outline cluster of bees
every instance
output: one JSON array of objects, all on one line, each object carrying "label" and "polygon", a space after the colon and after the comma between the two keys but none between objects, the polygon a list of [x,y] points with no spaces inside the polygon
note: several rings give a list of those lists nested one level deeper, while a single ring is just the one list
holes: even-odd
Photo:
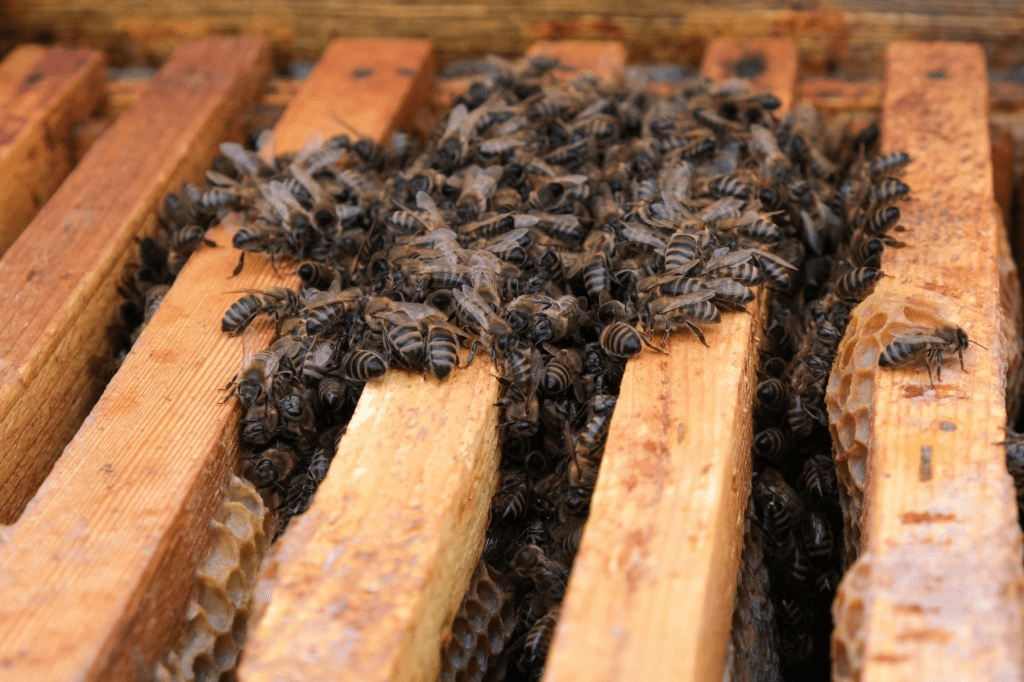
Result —
[{"label": "cluster of bees", "polygon": [[[894,177],[910,159],[903,153],[878,154],[879,129],[872,125],[845,143],[837,162],[807,163],[802,182],[809,183],[810,206],[825,205],[823,231],[805,230],[806,253],[796,287],[776,292],[769,303],[769,319],[756,392],[753,499],[762,536],[779,641],[778,651],[784,677],[798,679],[807,675],[829,674],[828,645],[830,608],[842,572],[842,519],[824,397],[831,367],[854,306],[866,297],[883,273],[878,269],[883,248],[905,246],[891,234],[900,231],[897,201],[909,193],[909,187]],[[918,345],[894,342],[879,358],[882,367],[899,367],[920,358]],[[822,135],[810,112],[798,111],[782,123],[807,116],[808,125],[798,128],[805,144],[817,149]],[[936,352],[941,363],[941,350],[933,343],[929,362]]]},{"label": "cluster of bees", "polygon": [[[187,186],[163,202],[161,234],[140,242],[140,261],[121,282],[126,344],[152,313],[186,257],[203,244],[206,227],[230,211],[245,215],[233,246],[298,265],[301,288],[246,292],[223,316],[222,330],[247,338],[244,362],[230,389],[242,407],[243,471],[279,516],[279,528],[308,507],[364,385],[394,367],[448,377],[459,366],[461,352],[500,368],[503,443],[501,473],[482,560],[511,594],[515,608],[503,653],[486,659],[492,679],[538,679],[586,517],[626,361],[646,350],[660,351],[673,330],[705,338],[701,327],[718,323],[723,312],[743,311],[762,283],[773,291],[758,397],[754,494],[781,632],[784,663],[808,659],[818,596],[833,593],[839,574],[836,489],[822,401],[829,368],[850,311],[881,275],[877,261],[900,217],[894,203],[909,188],[891,176],[907,157],[877,154],[877,128],[843,141],[843,154],[824,154],[819,119],[805,109],[777,118],[778,98],[751,94],[744,82],[685,81],[670,97],[651,94],[642,83],[616,87],[584,74],[567,83],[554,78],[555,60],[535,58],[514,63],[492,59],[493,72],[459,98],[434,135],[418,149],[402,135],[388,147],[344,134],[267,162],[241,145],[225,143],[203,189]],[[260,315],[276,321],[277,337],[268,349],[250,348],[246,329]],[[445,670],[446,679],[477,679],[465,671]]]}]

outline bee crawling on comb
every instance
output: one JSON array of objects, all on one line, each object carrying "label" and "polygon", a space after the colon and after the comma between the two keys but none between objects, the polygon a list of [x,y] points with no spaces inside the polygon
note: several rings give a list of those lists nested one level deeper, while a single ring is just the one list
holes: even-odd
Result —
[{"label": "bee crawling on comb", "polygon": [[960,326],[943,325],[937,327],[916,329],[906,333],[897,335],[885,348],[880,355],[878,363],[880,367],[893,368],[902,367],[924,359],[927,367],[930,382],[934,386],[932,375],[932,365],[936,367],[936,376],[941,382],[941,371],[944,354],[957,353],[963,371],[963,354],[969,343],[984,347],[974,341],[970,341],[965,331]]}]

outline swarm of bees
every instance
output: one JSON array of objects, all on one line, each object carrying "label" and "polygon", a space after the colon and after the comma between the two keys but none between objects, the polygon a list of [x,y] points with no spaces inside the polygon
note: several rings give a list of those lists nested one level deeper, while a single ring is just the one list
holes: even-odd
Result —
[{"label": "swarm of bees", "polygon": [[[829,628],[820,626],[830,618],[830,608],[842,571],[842,520],[824,396],[832,364],[850,319],[850,311],[867,296],[883,273],[878,269],[884,247],[904,247],[891,233],[903,230],[898,224],[900,213],[894,203],[909,192],[908,186],[893,177],[911,160],[903,153],[878,154],[878,127],[870,126],[848,142],[839,162],[807,164],[807,175],[812,189],[798,193],[797,203],[827,207],[818,211],[834,226],[830,244],[819,241],[823,231],[806,230],[804,243],[810,253],[803,262],[798,285],[772,296],[760,371],[761,380],[756,389],[753,498],[762,539],[779,642],[779,657],[784,679],[800,679],[829,675]],[[803,143],[816,150],[820,145],[813,123],[802,128]],[[795,120],[808,115],[797,109]]]},{"label": "swarm of bees", "polygon": [[[751,94],[745,82],[687,79],[670,97],[652,94],[640,83],[612,86],[586,74],[566,83],[552,77],[557,61],[541,57],[512,63],[492,57],[487,78],[469,87],[422,149],[398,135],[389,147],[345,135],[310,142],[301,151],[266,162],[252,150],[227,142],[203,189],[187,186],[163,202],[161,235],[140,241],[140,261],[121,282],[126,344],[152,312],[188,254],[203,245],[205,228],[230,211],[246,216],[233,246],[296,264],[302,287],[247,292],[223,315],[222,330],[246,338],[244,364],[229,389],[242,406],[243,471],[277,513],[280,529],[309,506],[365,384],[395,367],[447,377],[460,365],[460,351],[500,369],[503,441],[502,476],[483,553],[486,571],[512,598],[505,648],[488,679],[539,679],[585,520],[626,361],[645,351],[661,351],[673,330],[706,341],[702,328],[751,303],[761,283],[774,293],[757,397],[754,508],[763,536],[785,667],[808,659],[819,597],[834,591],[838,576],[835,482],[822,401],[829,369],[850,311],[878,280],[881,249],[897,246],[899,210],[892,204],[910,189],[891,176],[910,159],[900,154],[879,155],[873,126],[826,155],[820,123],[811,110],[799,109],[777,119],[778,98]],[[274,319],[278,335],[269,349],[250,348],[248,326],[260,315]]]}]

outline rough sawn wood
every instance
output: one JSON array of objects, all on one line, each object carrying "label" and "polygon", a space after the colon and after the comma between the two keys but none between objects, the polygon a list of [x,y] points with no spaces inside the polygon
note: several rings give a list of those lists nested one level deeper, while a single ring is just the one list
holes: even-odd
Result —
[{"label": "rough sawn wood", "polygon": [[5,252],[69,173],[74,163],[71,130],[74,123],[83,119],[93,111],[104,95],[104,56],[96,51],[26,45],[16,49],[0,63],[0,210],[0,257]]},{"label": "rough sawn wood", "polygon": [[[544,682],[576,680],[718,680],[723,674],[751,474],[752,410],[756,363],[766,308],[762,287],[749,314],[726,314],[719,325],[706,329],[708,349],[689,333],[676,333],[669,341],[668,355],[646,352],[627,363],[584,533],[548,659]],[[710,46],[701,72],[715,79],[734,76],[733,65],[743,56],[758,56],[766,67],[754,83],[754,89],[773,92],[785,103],[791,102],[797,74],[797,47],[789,40],[720,41]]]},{"label": "rough sawn wood", "polygon": [[[883,118],[883,150],[904,150],[914,158],[902,178],[912,189],[909,200],[900,205],[906,230],[898,237],[909,246],[885,251],[881,268],[888,274],[856,311],[835,364],[828,398],[845,397],[846,410],[832,428],[856,452],[865,447],[864,464],[841,453],[839,462],[863,487],[860,554],[842,581],[834,607],[833,675],[836,680],[1020,680],[1024,661],[1024,620],[1021,539],[1013,488],[1004,460],[1006,338],[1001,332],[998,214],[994,206],[984,56],[978,46],[952,43],[896,43],[888,50]],[[869,344],[877,334],[883,346],[890,317],[909,302],[915,311],[932,311],[962,328],[978,343],[965,349],[963,372],[955,356],[946,358],[941,380],[931,386],[923,363],[894,370],[877,368],[878,347]]]},{"label": "rough sawn wood", "polygon": [[116,287],[128,258],[136,258],[135,238],[154,229],[156,209],[166,193],[186,179],[198,180],[245,107],[254,100],[269,69],[268,46],[257,38],[217,39],[183,45],[167,63],[144,96],[93,147],[0,262],[0,432],[5,454],[0,458],[0,524],[15,521],[104,388],[103,368],[111,366],[112,348],[106,328],[117,322],[116,309],[120,299]]}]

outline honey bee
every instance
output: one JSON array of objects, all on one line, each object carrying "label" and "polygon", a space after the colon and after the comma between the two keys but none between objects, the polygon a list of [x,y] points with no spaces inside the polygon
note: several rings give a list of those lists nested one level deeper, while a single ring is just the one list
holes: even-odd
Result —
[{"label": "honey bee", "polygon": [[878,363],[880,367],[899,368],[924,359],[930,381],[933,386],[932,367],[936,368],[936,376],[941,382],[941,371],[944,354],[957,353],[962,370],[964,369],[963,354],[969,343],[977,343],[969,340],[965,331],[961,327],[949,325],[911,330],[898,335],[885,347],[880,355]]},{"label": "honey bee", "polygon": [[564,593],[565,585],[565,567],[550,559],[541,547],[534,544],[525,544],[517,550],[512,560],[513,570],[519,575],[533,582],[541,592],[559,596]]},{"label": "honey bee", "polygon": [[487,211],[489,201],[497,188],[497,183],[503,173],[501,166],[492,166],[482,169],[478,166],[473,165],[466,168],[462,190],[456,202],[457,211],[460,218],[464,222],[472,221]]},{"label": "honey bee", "polygon": [[426,348],[427,363],[430,370],[439,380],[447,377],[455,366],[459,365],[457,334],[450,325],[437,323],[428,324]]},{"label": "honey bee", "polygon": [[[502,319],[492,312],[485,300],[468,283],[464,283],[461,289],[452,289],[452,293],[460,307],[476,325],[491,349],[493,361],[497,364],[497,352],[503,353],[507,351],[514,339],[514,333],[511,327]],[[474,347],[467,362],[471,362],[475,352]]]},{"label": "honey bee", "polygon": [[241,474],[251,481],[258,489],[286,480],[296,466],[297,454],[292,448],[282,444],[278,444],[259,453],[250,453],[242,457]]},{"label": "honey bee", "polygon": [[601,347],[610,355],[621,358],[630,358],[640,353],[645,345],[642,336],[633,326],[620,322],[614,322],[603,329],[600,338]]},{"label": "honey bee", "polygon": [[787,393],[785,382],[777,378],[769,378],[762,381],[758,384],[755,392],[759,406],[765,411],[775,413],[784,411],[786,407]]},{"label": "honey bee", "polygon": [[776,547],[786,545],[794,519],[799,519],[803,516],[804,508],[797,493],[777,470],[768,468],[756,476],[752,493],[765,536]]},{"label": "honey bee", "polygon": [[572,349],[559,349],[545,344],[544,348],[551,356],[544,369],[544,373],[541,385],[546,395],[556,395],[562,393],[570,387],[578,384],[580,373],[582,369],[582,359],[578,350]]},{"label": "honey bee", "polygon": [[884,203],[906,196],[910,190],[909,186],[899,180],[892,178],[884,178],[872,187],[871,195],[873,200],[877,203]]},{"label": "honey bee", "polygon": [[385,355],[369,350],[357,349],[348,352],[342,358],[339,364],[340,369],[343,375],[355,381],[364,382],[381,376],[386,372],[388,365],[388,360]]},{"label": "honey bee", "polygon": [[280,423],[280,416],[276,404],[272,401],[265,402],[255,402],[247,406],[241,424],[241,437],[244,442],[251,443],[258,446],[267,444],[276,434]]},{"label": "honey bee", "polygon": [[696,335],[703,345],[707,345],[706,338],[696,322],[711,324],[721,322],[721,316],[717,308],[709,302],[716,296],[716,291],[706,288],[681,295],[660,297],[648,302],[646,308],[641,315],[641,321],[646,329],[649,341],[655,333],[661,332],[663,336],[661,347],[665,346],[670,335],[678,322]]},{"label": "honey bee", "polygon": [[275,400],[276,389],[280,381],[277,371],[284,354],[283,350],[264,350],[253,353],[255,340],[250,333],[243,337],[243,368],[227,386],[231,389],[228,396],[237,395],[242,405],[247,408],[259,404],[266,404]]},{"label": "honey bee", "polygon": [[819,510],[812,510],[804,518],[802,533],[804,544],[811,561],[820,565],[828,562],[833,552],[834,543],[832,530],[827,518]]},{"label": "honey bee", "polygon": [[347,383],[340,377],[332,375],[327,375],[318,383],[318,396],[322,404],[331,409],[339,409],[344,403],[348,396],[348,392]]},{"label": "honey bee", "polygon": [[755,434],[753,442],[754,453],[759,456],[775,463],[780,462],[785,455],[792,449],[793,441],[790,434],[778,428],[768,428]]},{"label": "honey bee", "polygon": [[528,487],[519,474],[509,472],[503,475],[501,483],[492,500],[492,511],[495,516],[503,520],[514,520],[523,516],[528,509]]},{"label": "honey bee", "polygon": [[270,315],[280,320],[284,316],[294,314],[298,303],[298,299],[293,291],[280,287],[276,287],[267,291],[259,292],[250,292],[238,300],[228,309],[220,323],[221,331],[228,332],[232,334],[241,334],[259,315]]},{"label": "honey bee", "polygon": [[829,454],[818,454],[806,460],[804,464],[800,479],[803,486],[815,499],[822,500],[833,498],[836,488],[836,477],[834,465]]},{"label": "honey bee", "polygon": [[876,158],[871,162],[869,169],[872,176],[876,176],[895,173],[911,162],[911,157],[906,152],[892,152]]},{"label": "honey bee", "polygon": [[561,608],[555,605],[546,614],[537,620],[526,634],[523,657],[526,662],[543,661],[547,655]]}]

